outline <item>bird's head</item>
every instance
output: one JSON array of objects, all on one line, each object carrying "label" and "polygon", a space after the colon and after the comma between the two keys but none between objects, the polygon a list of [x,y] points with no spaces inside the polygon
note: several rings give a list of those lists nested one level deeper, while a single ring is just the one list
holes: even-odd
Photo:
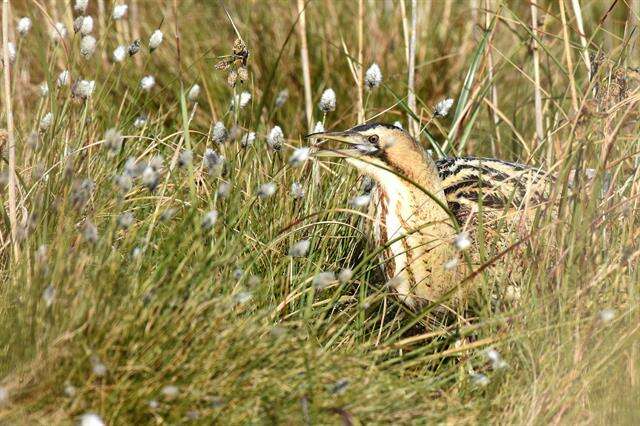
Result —
[{"label": "bird's head", "polygon": [[[316,153],[316,157],[341,157],[360,171],[370,175],[375,178],[381,178],[387,173],[391,172],[414,178],[418,177],[433,162],[425,151],[407,132],[396,126],[378,123],[372,123],[357,126],[345,131],[312,133],[306,137],[313,139],[320,140],[319,145],[323,148]],[[332,147],[327,143],[331,141],[338,142],[342,146]]]}]

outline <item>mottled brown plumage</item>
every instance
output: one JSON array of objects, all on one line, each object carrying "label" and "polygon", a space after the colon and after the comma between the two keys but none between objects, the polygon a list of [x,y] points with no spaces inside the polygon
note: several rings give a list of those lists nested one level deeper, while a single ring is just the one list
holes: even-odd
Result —
[{"label": "mottled brown plumage", "polygon": [[[457,301],[463,299],[467,289],[455,289],[459,282],[470,272],[459,249],[453,243],[456,237],[467,236],[472,241],[476,240],[477,229],[482,226],[485,251],[497,253],[507,247],[513,239],[527,232],[537,207],[544,204],[553,180],[541,170],[524,165],[494,159],[467,157],[442,159],[435,162],[418,143],[400,128],[382,124],[366,124],[342,132],[324,133],[312,135],[317,138],[342,142],[351,145],[352,149],[326,149],[318,154],[344,157],[346,161],[375,181],[369,212],[370,225],[376,245],[385,248],[381,255],[381,264],[391,287],[397,292],[400,299],[412,307],[439,300],[450,291],[454,291],[452,300]],[[472,264],[480,263],[477,248],[474,244],[469,251]],[[506,276],[517,274],[517,266],[512,263],[507,266]]]}]

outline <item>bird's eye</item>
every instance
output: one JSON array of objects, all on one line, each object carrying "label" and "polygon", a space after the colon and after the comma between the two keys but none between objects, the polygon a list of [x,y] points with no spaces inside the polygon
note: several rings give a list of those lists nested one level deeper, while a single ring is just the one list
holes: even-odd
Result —
[{"label": "bird's eye", "polygon": [[379,136],[377,135],[372,135],[368,137],[368,142],[375,145],[377,144],[379,140]]}]

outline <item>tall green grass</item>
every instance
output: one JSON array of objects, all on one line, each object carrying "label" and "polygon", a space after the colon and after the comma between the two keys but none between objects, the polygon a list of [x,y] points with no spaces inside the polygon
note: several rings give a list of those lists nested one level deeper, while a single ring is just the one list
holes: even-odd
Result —
[{"label": "tall green grass", "polygon": [[[407,111],[405,43],[399,2],[365,2],[364,68],[378,62],[384,75],[383,86],[365,93],[365,118],[407,124],[407,113],[421,119],[423,145],[437,151],[499,158],[543,166],[559,178],[553,194],[559,202],[559,214],[542,211],[529,238],[519,243],[508,259],[525,263],[517,300],[505,298],[507,276],[489,266],[475,282],[479,292],[455,323],[436,327],[402,305],[377,278],[377,249],[362,225],[366,214],[348,202],[361,193],[361,178],[343,164],[311,161],[296,169],[286,162],[293,149],[307,144],[296,5],[288,2],[227,2],[223,3],[132,1],[126,19],[113,22],[108,1],[103,15],[96,0],[86,12],[95,17],[98,49],[88,61],[79,55],[79,35],[55,46],[49,39],[50,21],[63,20],[71,31],[71,7],[61,4],[13,3],[12,18],[30,14],[35,26],[25,38],[13,33],[18,47],[10,95],[16,128],[18,208],[18,256],[14,256],[6,183],[2,187],[0,329],[0,420],[9,424],[69,424],[91,411],[110,424],[168,423],[225,424],[268,423],[302,424],[453,423],[631,423],[638,417],[638,281],[638,193],[638,53],[628,6],[589,2],[581,6],[594,76],[588,74],[570,2],[565,2],[566,29],[556,2],[539,2],[540,32],[531,32],[529,4],[505,2],[418,2],[416,83],[419,111]],[[315,119],[328,128],[343,129],[356,124],[357,87],[348,64],[356,59],[358,2],[310,1],[305,5]],[[164,160],[155,192],[145,188],[140,177],[124,195],[114,182],[131,156],[143,165],[159,154]],[[239,33],[249,52],[247,81],[231,89],[225,72],[213,66],[232,50]],[[70,87],[55,87],[60,70],[69,69],[72,81],[83,78],[97,81],[90,100],[73,99]],[[542,111],[535,111],[530,43],[535,35],[540,46]],[[141,33],[144,48],[135,56],[115,65],[108,59],[117,44],[128,44]],[[312,282],[319,272],[354,269],[353,279],[318,289]],[[201,162],[207,147],[226,157],[223,175],[209,173]],[[337,110],[324,115],[315,107],[324,89],[331,87],[337,92]],[[283,128],[287,142],[280,153],[269,149],[265,139],[274,124]],[[123,147],[111,156],[104,145],[104,133],[115,126],[124,136]],[[434,104],[448,96],[457,101],[449,118],[432,118]],[[219,120],[236,136],[220,146],[211,139],[211,128]],[[151,54],[146,47],[149,34],[161,24],[164,43]],[[288,256],[290,246],[307,238],[311,249],[302,259]],[[253,96],[246,108],[230,108],[233,97],[246,90]],[[535,114],[542,114],[546,138],[535,142]],[[153,74],[158,84],[149,92],[140,90],[140,78]],[[193,151],[193,164],[178,168],[178,157],[185,148]],[[259,186],[273,181],[277,190],[271,197],[259,197]],[[49,130],[38,131],[40,119],[49,111],[55,117]],[[203,87],[197,102],[189,101],[187,93],[194,82]],[[506,365],[491,363],[486,349],[495,347]],[[253,146],[243,148],[240,140],[249,131],[257,132]],[[86,240],[87,220],[97,226],[97,241]],[[117,219],[131,211],[135,222],[124,230]],[[213,209],[218,221],[208,230],[201,221]],[[290,195],[294,181],[306,191],[302,199]],[[280,107],[275,98],[286,88],[290,98]],[[50,92],[41,98],[38,85],[47,80]],[[224,182],[232,187],[225,197],[217,191]],[[1,173],[8,171],[5,141]],[[133,124],[142,114],[148,119],[141,128]],[[583,175],[586,168],[596,170],[592,180]]]}]

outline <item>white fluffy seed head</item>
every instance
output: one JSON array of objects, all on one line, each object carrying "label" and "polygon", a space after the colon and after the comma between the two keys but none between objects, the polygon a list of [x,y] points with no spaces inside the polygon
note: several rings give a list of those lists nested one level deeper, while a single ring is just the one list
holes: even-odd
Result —
[{"label": "white fluffy seed head", "polygon": [[324,91],[322,95],[318,105],[320,110],[325,114],[329,112],[334,111],[336,107],[336,95],[333,89],[329,88]]},{"label": "white fluffy seed head", "polygon": [[315,125],[313,131],[313,133],[317,133],[324,132],[325,130],[325,128],[322,122],[321,121],[317,121]]},{"label": "white fluffy seed head", "polygon": [[614,310],[610,308],[606,308],[608,309],[604,309],[601,311],[599,313],[600,320],[604,323],[608,323],[612,321],[615,317],[615,310]]},{"label": "white fluffy seed head", "polygon": [[10,63],[16,62],[15,61],[17,53],[15,44],[12,42],[8,42],[7,45],[9,60]]},{"label": "white fluffy seed head", "polygon": [[123,139],[121,132],[116,128],[109,128],[105,133],[104,139],[105,139],[104,145],[107,149],[111,155],[115,155],[121,150]]},{"label": "white fluffy seed head", "polygon": [[46,81],[42,83],[41,83],[39,87],[41,97],[45,97],[48,95],[49,91],[49,87],[47,82]]},{"label": "white fluffy seed head", "polygon": [[457,250],[462,251],[467,250],[471,245],[471,241],[468,234],[464,232],[462,232],[456,236],[454,240],[454,244]]},{"label": "white fluffy seed head", "polygon": [[90,16],[83,16],[80,24],[79,31],[82,35],[86,35],[90,34],[93,30],[94,24],[93,18]]},{"label": "white fluffy seed head", "polygon": [[291,195],[293,199],[303,199],[306,194],[306,190],[303,185],[299,182],[293,182],[291,186]]},{"label": "white fluffy seed head", "polygon": [[80,52],[83,57],[88,58],[92,56],[95,51],[97,42],[95,38],[90,35],[86,35],[81,39],[80,46]]},{"label": "white fluffy seed head", "polygon": [[114,62],[123,62],[126,57],[127,52],[127,48],[123,45],[119,45],[113,52],[112,56]]},{"label": "white fluffy seed head", "polygon": [[163,34],[161,30],[157,29],[151,34],[149,41],[149,48],[151,52],[152,52],[159,47],[163,40]]},{"label": "white fluffy seed head", "polygon": [[128,5],[124,4],[119,4],[114,7],[113,11],[112,16],[114,20],[119,20],[123,18],[126,14],[128,10]]},{"label": "white fluffy seed head", "polygon": [[49,112],[46,114],[41,118],[39,126],[41,131],[45,131],[50,128],[53,122],[53,113]]},{"label": "white fluffy seed head", "polygon": [[307,254],[310,247],[310,240],[305,239],[297,242],[292,245],[289,250],[288,254],[292,257],[303,257]]},{"label": "white fluffy seed head", "polygon": [[88,6],[88,0],[77,0],[75,1],[74,10],[75,10],[80,13],[85,13]]},{"label": "white fluffy seed head", "polygon": [[437,117],[445,117],[449,112],[454,102],[454,100],[450,98],[446,99],[444,99],[438,102],[435,107],[434,110],[434,116]]},{"label": "white fluffy seed head", "polygon": [[245,148],[250,146],[254,143],[256,136],[255,132],[249,132],[244,135],[243,136],[240,142],[240,145]]},{"label": "white fluffy seed head", "polygon": [[212,137],[213,141],[219,144],[220,144],[224,143],[227,139],[228,138],[228,134],[223,122],[219,121],[217,122],[216,122],[212,130]]},{"label": "white fluffy seed head", "polygon": [[371,199],[370,195],[366,194],[363,194],[350,199],[349,202],[350,205],[355,208],[363,208],[369,205]]},{"label": "white fluffy seed head", "polygon": [[281,151],[284,141],[284,135],[282,129],[278,126],[274,126],[271,130],[267,138],[267,142],[270,148],[276,151]]},{"label": "white fluffy seed head", "polygon": [[196,102],[199,96],[201,91],[201,87],[197,84],[193,84],[189,91],[187,95],[188,100],[192,102]]},{"label": "white fluffy seed head", "polygon": [[278,94],[276,98],[275,103],[276,108],[279,108],[283,106],[286,102],[289,96],[289,93],[287,89],[282,89]]},{"label": "white fluffy seed head", "polygon": [[289,164],[294,167],[300,166],[305,163],[308,159],[310,155],[310,148],[306,147],[296,148],[289,159]]},{"label": "white fluffy seed head", "polygon": [[241,109],[245,108],[249,103],[251,100],[251,95],[249,92],[245,91],[241,93],[235,96],[236,97],[232,100],[231,107],[234,108],[237,106]]},{"label": "white fluffy seed head", "polygon": [[145,91],[150,91],[155,85],[155,79],[153,76],[149,75],[142,78],[140,84],[141,89]]},{"label": "white fluffy seed head", "polygon": [[325,272],[321,272],[316,275],[313,279],[312,283],[314,288],[319,290],[327,287],[332,283],[336,281],[335,273],[326,271]]},{"label": "white fluffy seed head", "polygon": [[27,35],[30,30],[32,26],[32,22],[30,18],[28,17],[23,17],[18,20],[16,27],[17,32],[23,37]]},{"label": "white fluffy seed head", "polygon": [[367,70],[365,74],[365,84],[368,89],[372,89],[376,88],[381,85],[382,79],[382,73],[379,66],[374,62]]},{"label": "white fluffy seed head", "polygon": [[341,284],[345,284],[352,280],[353,275],[353,271],[349,268],[344,268],[339,272],[338,276],[338,280]]},{"label": "white fluffy seed head", "polygon": [[67,37],[67,30],[65,25],[61,22],[56,22],[51,30],[51,34],[50,32],[51,37],[54,42],[59,42],[63,39]]},{"label": "white fluffy seed head", "polygon": [[105,425],[101,418],[96,414],[94,413],[84,413],[80,418],[80,426],[103,426]]},{"label": "white fluffy seed head", "polygon": [[57,78],[56,83],[57,86],[60,87],[69,85],[69,74],[68,70],[64,70],[62,71],[61,71]]},{"label": "white fluffy seed head", "polygon": [[74,95],[82,99],[88,99],[93,94],[95,87],[95,80],[79,80],[74,86]]},{"label": "white fluffy seed head", "polygon": [[218,213],[216,210],[212,210],[208,212],[203,216],[203,217],[201,225],[204,230],[208,230],[212,228],[215,224],[218,218]]},{"label": "white fluffy seed head", "polygon": [[257,195],[261,198],[266,198],[270,197],[275,194],[276,190],[276,185],[272,182],[267,182],[269,183],[262,184],[258,189]]}]

